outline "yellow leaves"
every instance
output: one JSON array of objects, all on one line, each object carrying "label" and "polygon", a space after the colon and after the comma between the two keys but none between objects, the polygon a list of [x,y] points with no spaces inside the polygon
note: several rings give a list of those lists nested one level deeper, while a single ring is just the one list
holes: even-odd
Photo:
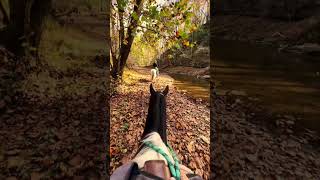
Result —
[{"label": "yellow leaves", "polygon": [[183,43],[184,46],[189,47],[190,46],[190,42],[188,40],[184,40]]},{"label": "yellow leaves", "polygon": [[192,141],[188,144],[187,148],[190,154],[191,153],[195,151],[195,147],[194,144],[196,142]]},{"label": "yellow leaves", "polygon": [[190,27],[190,32],[195,32],[197,29],[196,25],[193,24],[191,28]]},{"label": "yellow leaves", "polygon": [[122,43],[125,45],[129,44],[128,43],[127,39],[124,39]]}]

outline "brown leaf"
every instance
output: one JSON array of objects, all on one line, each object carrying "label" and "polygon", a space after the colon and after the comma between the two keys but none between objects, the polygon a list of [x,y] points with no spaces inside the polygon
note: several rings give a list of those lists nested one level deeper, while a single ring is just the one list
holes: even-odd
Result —
[{"label": "brown leaf", "polygon": [[6,102],[4,100],[0,100],[0,109],[4,109],[6,106]]},{"label": "brown leaf", "polygon": [[6,180],[19,180],[15,177],[11,176],[11,177],[6,178]]},{"label": "brown leaf", "polygon": [[91,136],[85,136],[82,138],[86,140],[90,143],[94,143],[96,140],[96,138]]},{"label": "brown leaf", "polygon": [[8,151],[4,154],[11,156],[16,155],[21,151],[17,149],[15,149],[13,150]]},{"label": "brown leaf", "polygon": [[257,155],[255,154],[247,154],[246,157],[249,161],[254,162],[258,161],[257,160]]},{"label": "brown leaf", "polygon": [[37,172],[33,172],[32,174],[31,172],[31,180],[40,180],[41,179],[43,175]]},{"label": "brown leaf", "polygon": [[188,144],[187,148],[190,154],[191,153],[195,151],[195,147],[194,144],[196,142],[192,141]]},{"label": "brown leaf", "polygon": [[10,168],[19,167],[23,165],[24,164],[24,160],[20,157],[17,156],[13,157],[9,157],[8,162],[8,166],[7,164],[8,168]]},{"label": "brown leaf", "polygon": [[200,158],[200,157],[197,156],[195,159],[198,166],[198,168],[202,169],[203,165],[204,166]]},{"label": "brown leaf", "polygon": [[210,140],[206,137],[202,135],[200,137],[205,143],[210,144]]},{"label": "brown leaf", "polygon": [[57,132],[53,133],[58,137],[58,139],[62,140],[66,138],[68,136],[62,131]]},{"label": "brown leaf", "polygon": [[195,173],[200,176],[202,177],[203,175],[203,170],[199,169],[196,169]]},{"label": "brown leaf", "polygon": [[195,169],[197,169],[197,166],[195,162],[193,161],[191,161],[190,164],[190,168]]},{"label": "brown leaf", "polygon": [[52,165],[53,163],[54,165],[54,160],[47,156],[47,157],[44,158],[42,162],[45,167],[48,167]]},{"label": "brown leaf", "polygon": [[77,155],[73,157],[68,163],[73,166],[75,167],[80,166],[83,160],[81,156],[79,155]]}]

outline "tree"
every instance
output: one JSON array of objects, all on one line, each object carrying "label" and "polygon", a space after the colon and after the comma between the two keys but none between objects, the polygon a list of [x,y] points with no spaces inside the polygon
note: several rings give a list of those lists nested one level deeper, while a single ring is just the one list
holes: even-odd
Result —
[{"label": "tree", "polygon": [[141,35],[150,42],[159,40],[159,38],[165,38],[167,43],[181,39],[186,40],[188,37],[188,33],[185,29],[191,29],[192,23],[190,19],[193,15],[191,8],[192,4],[187,0],[182,0],[174,2],[168,2],[162,5],[159,5],[156,0],[118,0],[113,2],[112,6],[111,23],[112,44],[111,49],[112,64],[111,71],[112,77],[116,79],[121,78],[134,40],[135,36],[139,34]]},{"label": "tree", "polygon": [[[135,15],[139,17],[141,14],[143,4],[144,0],[135,0],[133,3],[133,11],[128,22],[127,33],[125,33],[125,26],[124,28],[125,21],[124,17],[125,9],[128,4],[128,1],[122,0],[118,0],[117,5],[119,21],[120,30],[119,35],[119,52],[118,57],[113,50],[113,48],[111,48],[112,60],[113,60],[112,67],[112,77],[116,79],[119,77],[122,77],[123,71],[130,52],[131,47],[134,39],[134,33],[138,25],[138,19],[133,17]],[[110,22],[115,23],[115,20]]]},{"label": "tree", "polygon": [[4,19],[3,18],[4,24],[8,24],[9,22],[9,14],[7,9],[4,3],[6,2],[3,0],[2,1],[0,0],[0,11],[3,15]]},{"label": "tree", "polygon": [[32,56],[38,59],[38,50],[42,34],[45,17],[47,16],[50,10],[51,6],[51,0],[9,0],[9,14],[10,14],[8,26],[4,30],[0,32],[1,42],[6,48],[18,56],[22,57],[25,56]]}]

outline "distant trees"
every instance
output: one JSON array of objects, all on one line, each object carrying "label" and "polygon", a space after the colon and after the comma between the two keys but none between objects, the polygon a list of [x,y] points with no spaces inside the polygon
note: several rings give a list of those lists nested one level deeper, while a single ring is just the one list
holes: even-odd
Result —
[{"label": "distant trees", "polygon": [[143,37],[142,39],[147,41],[151,44],[155,44],[160,38],[168,42],[182,40],[187,44],[189,30],[196,28],[192,23],[192,18],[194,15],[192,12],[192,6],[196,5],[188,0],[171,1],[163,1],[163,4],[159,4],[156,0],[118,0],[112,3],[111,14],[111,73],[113,78],[117,79],[122,77],[123,71],[128,59],[135,36],[139,35]]}]

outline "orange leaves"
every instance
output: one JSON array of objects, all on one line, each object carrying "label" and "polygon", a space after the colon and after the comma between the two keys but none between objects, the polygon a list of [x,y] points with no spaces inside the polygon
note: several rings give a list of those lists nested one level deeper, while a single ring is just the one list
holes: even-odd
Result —
[{"label": "orange leaves", "polygon": [[[209,179],[209,166],[208,166],[210,158],[209,147],[210,139],[209,130],[210,125],[208,121],[209,117],[209,110],[205,103],[195,101],[186,95],[176,90],[171,85],[167,101],[167,126],[168,140],[179,157],[183,164],[202,175],[205,179]],[[123,85],[121,93],[111,98],[111,126],[110,130],[111,146],[110,150],[111,160],[111,171],[128,161],[128,159],[132,159],[138,148],[138,144],[140,140],[147,114],[147,110],[149,98],[149,82],[145,81],[140,81],[132,85]],[[139,77],[142,79],[148,79],[149,71],[141,70]],[[162,78],[161,83],[157,84],[155,88],[160,89],[163,84],[169,84],[172,82],[162,81]]]}]

